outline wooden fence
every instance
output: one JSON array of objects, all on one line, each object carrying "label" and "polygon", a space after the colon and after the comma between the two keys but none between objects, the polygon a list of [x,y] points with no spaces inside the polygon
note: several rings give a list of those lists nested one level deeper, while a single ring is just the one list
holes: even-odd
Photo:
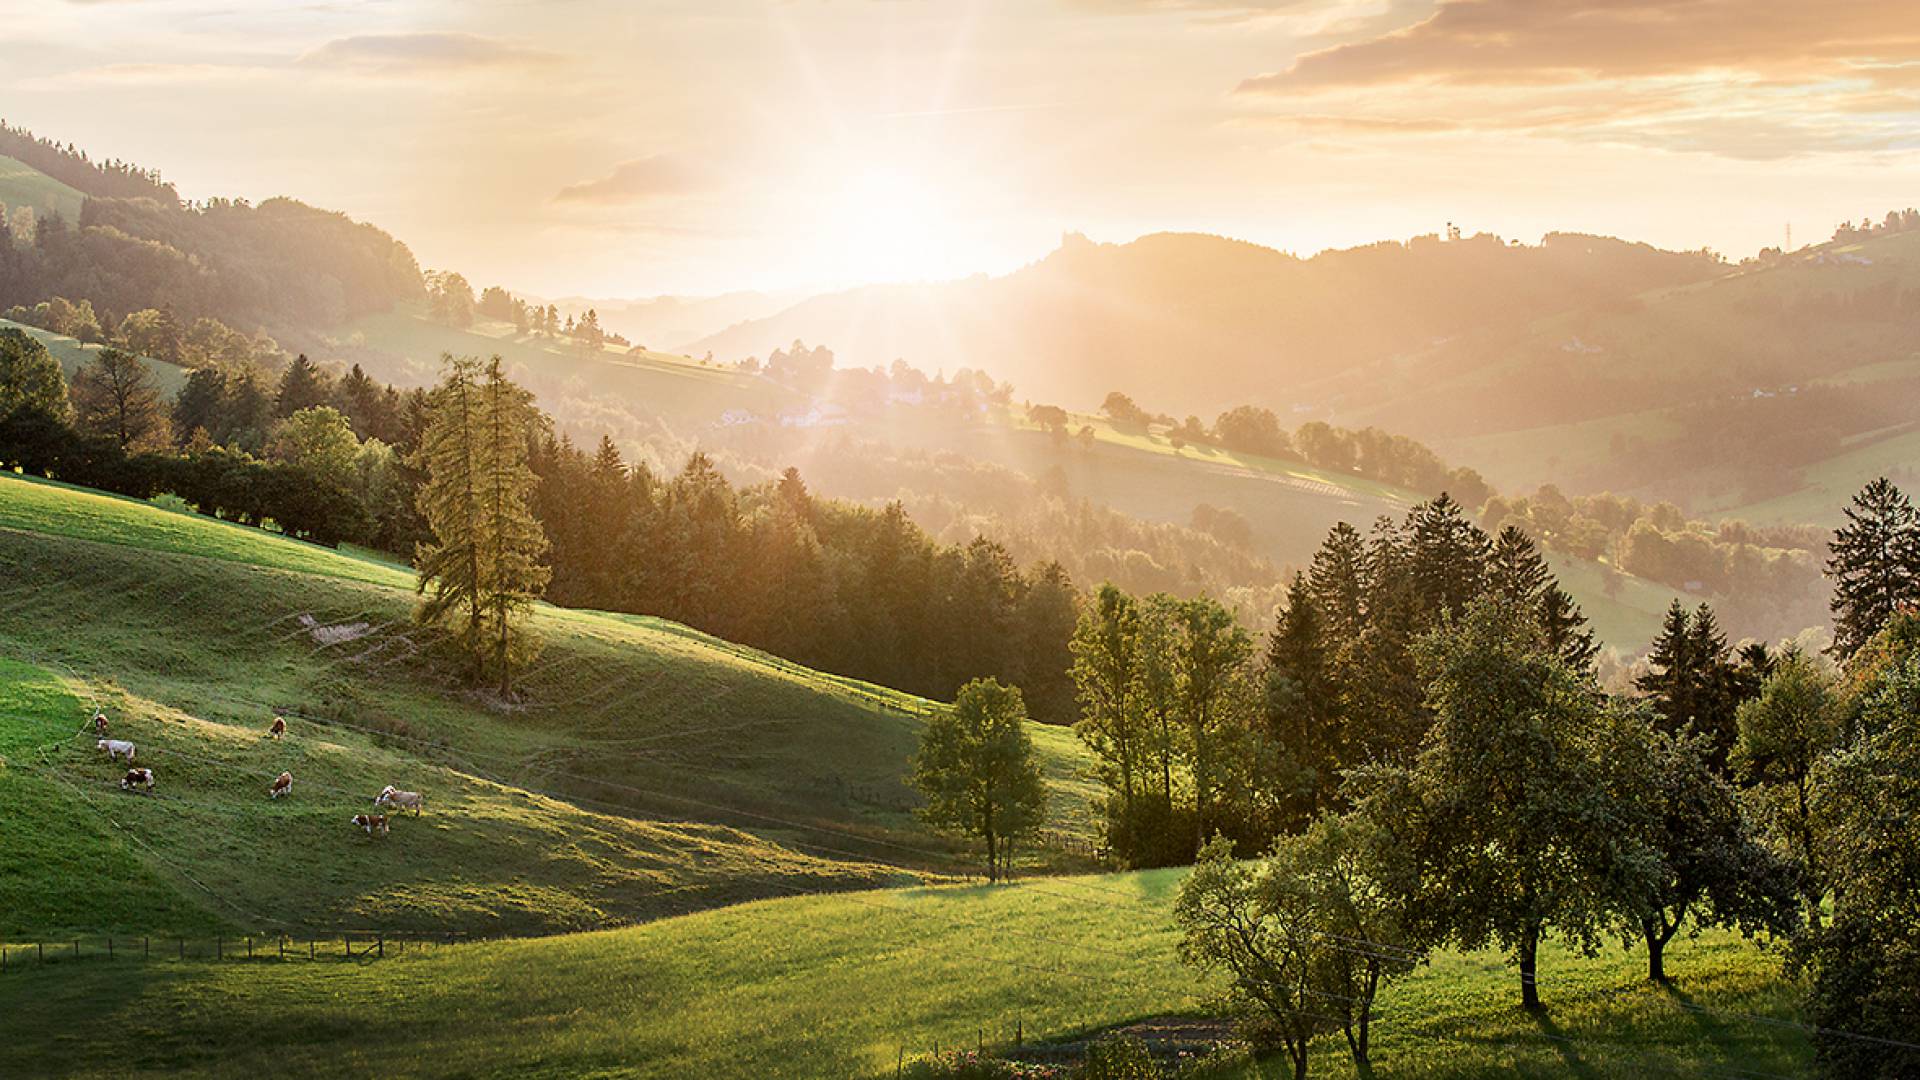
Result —
[{"label": "wooden fence", "polygon": [[322,933],[196,937],[173,935],[80,935],[46,940],[0,941],[0,974],[59,963],[124,961],[145,962],[344,961],[365,962],[459,943],[467,939],[465,933],[363,930]]}]

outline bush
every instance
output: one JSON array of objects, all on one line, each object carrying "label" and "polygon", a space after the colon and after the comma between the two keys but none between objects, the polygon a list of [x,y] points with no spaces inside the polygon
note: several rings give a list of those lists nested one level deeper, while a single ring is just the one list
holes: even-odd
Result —
[{"label": "bush", "polygon": [[1090,1045],[1079,1076],[1081,1080],[1160,1080],[1163,1074],[1145,1043],[1137,1037],[1125,1035],[1115,1035],[1098,1040]]},{"label": "bush", "polygon": [[973,1051],[958,1051],[912,1061],[903,1074],[913,1080],[1064,1080],[1069,1075],[1059,1067],[1006,1061]]}]

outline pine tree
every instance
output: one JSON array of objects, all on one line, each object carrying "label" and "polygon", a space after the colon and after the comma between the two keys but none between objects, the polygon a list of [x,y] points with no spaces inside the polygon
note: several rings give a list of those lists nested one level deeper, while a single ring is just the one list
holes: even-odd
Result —
[{"label": "pine tree", "polygon": [[1337,768],[1346,763],[1339,740],[1339,696],[1329,649],[1324,639],[1325,628],[1304,575],[1295,575],[1269,641],[1265,662],[1265,702],[1268,731],[1283,758],[1284,768],[1279,795],[1287,804],[1288,832],[1329,804],[1337,782]]},{"label": "pine tree", "polygon": [[173,409],[173,427],[176,440],[183,447],[194,438],[196,432],[205,432],[210,439],[220,429],[227,391],[227,377],[218,367],[203,367],[194,370],[176,397]]},{"label": "pine tree", "polygon": [[1834,533],[1827,570],[1835,585],[1830,607],[1835,616],[1832,655],[1845,662],[1898,610],[1920,601],[1920,521],[1908,497],[1883,476],[1867,484],[1844,511],[1848,522]]}]

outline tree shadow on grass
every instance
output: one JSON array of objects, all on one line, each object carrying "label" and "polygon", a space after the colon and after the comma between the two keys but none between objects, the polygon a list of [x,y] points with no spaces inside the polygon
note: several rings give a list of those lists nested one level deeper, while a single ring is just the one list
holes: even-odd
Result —
[{"label": "tree shadow on grass", "polygon": [[1539,1036],[1553,1043],[1567,1071],[1567,1075],[1584,1078],[1597,1078],[1602,1075],[1593,1065],[1580,1055],[1577,1040],[1564,1032],[1545,1009],[1533,1009],[1527,1013],[1528,1017],[1538,1029]]}]

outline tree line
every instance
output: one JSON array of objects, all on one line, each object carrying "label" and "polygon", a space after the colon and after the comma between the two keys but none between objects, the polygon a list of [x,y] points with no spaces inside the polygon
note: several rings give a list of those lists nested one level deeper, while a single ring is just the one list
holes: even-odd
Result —
[{"label": "tree line", "polygon": [[[1110,843],[1132,836],[1114,811],[1141,797],[1165,807],[1170,789],[1212,834],[1175,905],[1185,961],[1222,973],[1253,1038],[1287,1053],[1296,1077],[1305,1077],[1313,1038],[1340,1031],[1363,1072],[1378,995],[1437,948],[1502,946],[1516,962],[1522,1005],[1541,1007],[1540,943],[1550,934],[1591,955],[1610,939],[1645,947],[1649,979],[1666,980],[1665,946],[1689,927],[1724,926],[1783,942],[1787,969],[1803,976],[1818,1065],[1827,1076],[1905,1075],[1920,1065],[1908,1037],[1920,1021],[1920,865],[1911,825],[1920,818],[1920,520],[1904,495],[1882,478],[1860,492],[1830,544],[1836,664],[1794,648],[1729,650],[1709,607],[1672,609],[1636,698],[1602,692],[1587,662],[1591,645],[1554,632],[1541,601],[1554,587],[1512,527],[1487,544],[1423,506],[1407,551],[1448,576],[1407,570],[1398,601],[1381,607],[1377,588],[1339,588],[1352,543],[1339,528],[1296,590],[1267,647],[1265,714],[1244,701],[1242,728],[1213,743],[1271,741],[1272,771],[1249,805],[1285,806],[1288,758],[1330,761],[1338,782],[1265,831],[1209,813],[1203,746],[1188,739],[1182,780],[1155,783],[1169,729],[1111,722],[1157,693],[1145,635],[1122,633],[1129,598],[1103,591],[1076,634],[1076,675],[1086,713],[1081,730],[1106,767]],[[1359,610],[1359,641],[1404,635],[1407,684],[1378,695],[1373,684],[1391,672],[1317,649],[1302,627]],[[1190,642],[1167,650],[1175,706],[1198,695]],[[1322,738],[1329,707],[1365,745]],[[1362,566],[1393,561],[1368,550]],[[1128,794],[1129,771],[1148,777]],[[1478,570],[1460,552],[1483,551]]]}]

